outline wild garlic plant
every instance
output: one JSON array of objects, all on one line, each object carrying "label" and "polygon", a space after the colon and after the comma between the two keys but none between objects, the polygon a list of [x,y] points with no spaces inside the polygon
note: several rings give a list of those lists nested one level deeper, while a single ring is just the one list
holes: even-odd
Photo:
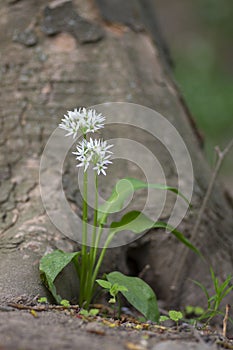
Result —
[{"label": "wild garlic plant", "polygon": [[[98,218],[98,176],[102,174],[106,175],[107,166],[113,162],[110,160],[112,153],[110,150],[114,145],[108,145],[107,141],[100,139],[91,139],[87,140],[87,133],[94,133],[100,129],[104,128],[105,117],[101,114],[92,109],[80,108],[79,110],[69,111],[60,124],[58,126],[68,132],[66,136],[72,135],[75,139],[79,130],[84,138],[76,145],[76,152],[72,152],[78,161],[77,167],[84,167],[83,188],[83,216],[82,220],[83,224],[82,231],[82,245],[80,261],[80,268],[77,269],[80,282],[80,290],[79,301],[80,305],[84,305],[84,302],[88,307],[93,295],[93,289],[98,271],[102,261],[101,260],[96,268],[97,250],[102,231],[102,226],[100,225],[97,234]],[[89,167],[93,168],[95,180],[95,192],[94,217],[92,239],[92,243],[88,252],[87,248],[87,232],[88,210],[87,196],[88,190],[88,173],[87,171]]]},{"label": "wild garlic plant", "polygon": [[[140,211],[131,211],[126,214],[117,222],[112,222],[110,226],[108,235],[102,249],[98,252],[99,247],[106,221],[110,213],[115,213],[121,211],[127,198],[140,189],[149,188],[170,191],[180,196],[187,201],[186,199],[176,188],[159,184],[149,184],[137,179],[131,178],[125,178],[118,181],[115,186],[110,197],[105,202],[103,205],[99,206],[98,187],[99,189],[98,177],[102,175],[106,175],[107,168],[112,163],[111,158],[113,154],[111,150],[113,146],[102,139],[89,137],[88,133],[94,133],[99,130],[104,128],[105,117],[100,113],[93,109],[80,108],[73,111],[68,111],[59,125],[60,128],[66,131],[66,136],[73,136],[75,139],[79,132],[83,138],[76,146],[76,151],[72,153],[75,155],[78,162],[77,167],[83,168],[83,205],[82,228],[82,238],[81,251],[72,253],[68,253],[58,250],[44,256],[40,262],[40,270],[42,279],[58,303],[61,303],[62,297],[56,293],[55,280],[59,273],[72,261],[76,268],[79,281],[79,305],[87,309],[92,301],[97,285],[96,280],[107,249],[115,235],[125,230],[133,232],[137,234],[144,232],[152,228],[158,228],[167,229],[180,241],[198,254],[199,252],[182,233],[164,222],[157,221],[155,222]],[[138,278],[126,276],[116,271],[106,275],[106,279],[112,284],[118,285],[122,286],[121,292],[128,301],[147,318],[153,321],[158,321],[159,315],[157,303],[155,295],[153,291],[145,282]],[[91,244],[88,248],[88,205],[87,201],[88,185],[88,170],[90,167],[94,173],[95,189],[93,229],[91,239]]]}]

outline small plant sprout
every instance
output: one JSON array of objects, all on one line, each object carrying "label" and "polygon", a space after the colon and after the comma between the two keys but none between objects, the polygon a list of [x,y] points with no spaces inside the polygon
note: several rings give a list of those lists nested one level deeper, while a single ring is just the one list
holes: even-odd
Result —
[{"label": "small plant sprout", "polygon": [[168,316],[163,316],[165,315],[160,316],[159,320],[160,324],[162,322],[166,322],[164,321],[170,320],[175,322],[177,327],[178,327],[178,325],[179,321],[183,319],[183,315],[182,312],[174,310],[171,310],[168,312]]},{"label": "small plant sprout", "polygon": [[161,315],[159,319],[159,323],[165,322],[166,321],[171,319],[167,316],[163,315]]},{"label": "small plant sprout", "polygon": [[46,297],[41,297],[36,301],[39,303],[44,304],[48,303],[48,301]]},{"label": "small plant sprout", "polygon": [[96,316],[99,312],[99,309],[93,308],[92,307],[89,311],[85,309],[80,310],[79,313],[81,315],[85,317],[92,317]]},{"label": "small plant sprout", "polygon": [[99,279],[96,280],[96,281],[101,287],[107,291],[108,291],[111,296],[111,297],[108,302],[112,304],[116,304],[117,301],[118,303],[118,318],[120,318],[121,310],[121,306],[120,299],[118,295],[119,292],[128,292],[128,289],[124,286],[117,283],[112,283],[108,281]]},{"label": "small plant sprout", "polygon": [[233,276],[229,275],[222,284],[220,282],[217,276],[216,276],[212,267],[210,267],[210,271],[211,277],[215,291],[215,294],[211,296],[210,295],[205,286],[201,283],[197,281],[193,280],[194,283],[201,288],[205,295],[207,300],[207,309],[200,315],[198,319],[201,320],[206,320],[206,324],[208,324],[213,317],[220,314],[220,315],[224,315],[224,311],[220,311],[220,305],[222,301],[233,289],[233,285],[231,283],[232,278],[233,280]]},{"label": "small plant sprout", "polygon": [[183,320],[183,316],[182,312],[174,310],[170,310],[169,312],[169,316],[172,321],[176,322],[176,323],[178,327],[178,323],[182,318]]},{"label": "small plant sprout", "polygon": [[204,313],[204,309],[202,307],[198,306],[193,306],[189,305],[185,307],[185,314],[188,318],[193,317],[199,317],[203,315]]},{"label": "small plant sprout", "polygon": [[69,301],[65,299],[63,299],[62,301],[61,299],[60,305],[66,307],[64,308],[69,308],[71,306]]},{"label": "small plant sprout", "polygon": [[109,303],[116,303],[117,300],[116,299],[119,292],[126,292],[129,290],[124,286],[122,286],[117,283],[113,283],[113,284],[110,282],[105,280],[97,279],[96,281],[103,289],[107,290],[112,297],[112,298],[109,299]]},{"label": "small plant sprout", "polygon": [[[149,184],[135,178],[126,178],[118,180],[109,198],[100,207],[98,194],[99,184],[98,177],[105,174],[111,162],[113,145],[102,139],[89,137],[88,133],[94,133],[104,127],[105,117],[93,109],[80,108],[67,112],[59,125],[61,129],[66,131],[66,135],[75,138],[79,132],[83,139],[76,145],[76,149],[73,153],[78,161],[77,167],[83,172],[83,199],[82,234],[81,251],[69,253],[57,250],[44,256],[40,262],[40,268],[41,278],[58,303],[64,302],[56,290],[55,281],[60,272],[69,264],[73,263],[76,269],[79,282],[78,298],[80,307],[88,310],[90,304],[93,300],[97,283],[110,292],[111,297],[110,302],[115,303],[119,292],[139,311],[149,320],[156,322],[159,320],[159,314],[156,297],[152,289],[141,279],[124,275],[117,271],[109,273],[106,281],[97,279],[107,249],[115,236],[126,230],[139,234],[153,228],[167,229],[182,243],[200,255],[200,253],[183,234],[171,226],[161,221],[155,222],[139,211],[131,211],[121,217],[119,221],[111,223],[102,250],[98,251],[103,229],[107,229],[106,222],[109,215],[113,213],[120,213],[126,200],[137,191],[149,188],[160,190],[170,191],[187,202],[186,198],[174,187],[158,184]],[[94,208],[93,229],[91,237],[91,246],[87,247],[88,205],[87,201],[88,185],[88,169],[94,172],[95,190]]]}]

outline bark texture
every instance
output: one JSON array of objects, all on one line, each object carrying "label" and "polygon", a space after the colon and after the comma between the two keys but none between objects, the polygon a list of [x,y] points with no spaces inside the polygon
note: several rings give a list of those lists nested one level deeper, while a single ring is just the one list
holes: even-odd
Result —
[{"label": "bark texture", "polygon": [[[175,126],[185,141],[192,159],[195,177],[192,211],[186,216],[179,228],[190,238],[198,209],[208,185],[211,173],[202,152],[200,136],[179,91],[173,81],[169,67],[170,59],[157,29],[153,1],[139,0],[128,1],[112,0],[80,1],[53,1],[50,5],[44,0],[38,1],[25,0],[14,2],[2,2],[0,6],[0,31],[2,37],[0,43],[1,104],[0,179],[1,226],[0,257],[0,302],[25,294],[31,296],[42,295],[46,293],[39,279],[38,262],[42,255],[56,247],[69,251],[76,249],[76,244],[59,233],[50,222],[41,202],[38,174],[41,154],[48,139],[67,109],[82,106],[89,106],[110,101],[121,101],[137,103],[157,110]],[[188,278],[197,279],[211,289],[208,266],[190,252],[181,266],[180,259],[186,249],[174,239],[167,235],[150,232],[133,244],[111,250],[106,259],[106,270],[118,269],[126,273],[139,274],[147,264],[151,265],[144,276],[167,307],[191,304],[203,304],[203,296]],[[216,184],[198,234],[194,241],[213,266],[221,280],[233,271],[233,223],[232,208],[225,198],[223,187]],[[176,176],[168,156],[163,154],[157,143],[150,145],[166,168],[167,182],[173,184]],[[68,198],[79,209],[80,196],[71,180],[72,170],[68,170],[64,182]],[[71,299],[75,296],[75,284],[71,278],[66,284],[64,297]],[[144,136],[145,145],[149,147],[150,139]],[[189,182],[185,173],[182,181]],[[117,177],[125,174],[118,170]]]}]

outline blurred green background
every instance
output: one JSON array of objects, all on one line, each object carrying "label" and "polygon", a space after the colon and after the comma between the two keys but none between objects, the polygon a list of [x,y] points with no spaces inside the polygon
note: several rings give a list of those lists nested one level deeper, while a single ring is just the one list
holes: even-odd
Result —
[{"label": "blurred green background", "polygon": [[[168,45],[174,64],[174,74],[177,82],[196,122],[204,137],[205,143],[205,151],[207,157],[212,166],[215,158],[214,146],[219,145],[222,149],[233,136],[233,0],[155,0],[158,20],[162,34]],[[228,184],[232,185],[233,161],[233,150],[231,150],[224,162],[221,172],[222,179]]]}]

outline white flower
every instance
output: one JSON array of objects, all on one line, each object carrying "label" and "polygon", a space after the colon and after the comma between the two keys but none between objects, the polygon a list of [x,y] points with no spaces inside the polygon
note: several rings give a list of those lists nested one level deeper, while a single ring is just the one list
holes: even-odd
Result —
[{"label": "white flower", "polygon": [[99,114],[93,109],[79,108],[78,110],[74,108],[74,111],[68,111],[67,113],[62,120],[62,121],[59,125],[59,127],[67,131],[68,132],[65,136],[73,135],[74,139],[77,135],[78,130],[80,130],[83,134],[87,134],[89,132],[94,132],[104,127],[105,116],[104,118],[100,112]]},{"label": "white flower", "polygon": [[108,164],[109,164],[113,163],[108,159],[111,157],[112,152],[108,150],[114,145],[109,145],[108,146],[107,141],[99,140],[93,140],[91,137],[89,141],[88,140],[84,139],[76,145],[77,152],[72,153],[78,156],[75,158],[81,162],[76,166],[79,167],[84,167],[84,171],[86,171],[90,164],[90,162],[93,166],[93,170],[96,170],[98,175],[102,172],[105,176],[106,174],[105,169],[106,171]]}]

